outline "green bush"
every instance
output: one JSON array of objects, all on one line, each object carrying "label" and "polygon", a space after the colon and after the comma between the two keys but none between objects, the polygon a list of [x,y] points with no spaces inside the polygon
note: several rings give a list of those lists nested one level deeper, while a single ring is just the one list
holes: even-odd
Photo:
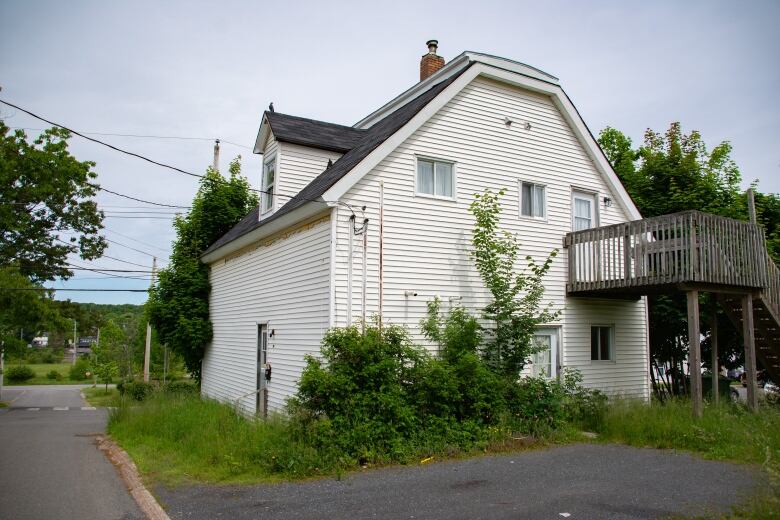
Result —
[{"label": "green bush", "polygon": [[44,349],[35,349],[27,353],[27,359],[29,363],[38,364],[52,364],[60,362],[62,359],[62,352],[51,348],[46,348]]},{"label": "green bush", "polygon": [[199,387],[195,382],[185,381],[173,381],[167,383],[162,387],[163,391],[171,394],[182,395],[198,395],[199,391]]},{"label": "green bush", "polygon": [[60,372],[56,370],[50,370],[46,375],[47,379],[52,380],[58,380],[58,381],[63,379],[63,375]]},{"label": "green bush", "polygon": [[137,401],[144,401],[147,397],[151,395],[154,390],[154,386],[151,382],[135,381],[124,381],[117,384],[117,388],[121,395],[126,395]]},{"label": "green bush", "polygon": [[24,382],[34,378],[35,377],[35,373],[32,368],[26,365],[15,365],[6,369],[5,376],[9,382],[16,383]]},{"label": "green bush", "polygon": [[84,358],[77,358],[76,362],[70,367],[69,372],[69,379],[75,381],[80,381],[85,380],[89,377],[85,374],[90,371],[90,364],[88,359]]}]

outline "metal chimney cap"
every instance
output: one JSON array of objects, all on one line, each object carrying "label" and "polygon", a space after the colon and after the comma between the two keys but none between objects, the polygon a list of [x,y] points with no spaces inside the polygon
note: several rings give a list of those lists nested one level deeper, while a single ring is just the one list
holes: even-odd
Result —
[{"label": "metal chimney cap", "polygon": [[438,40],[430,40],[426,42],[427,47],[428,45],[429,53],[432,54],[436,54],[436,52],[438,45]]}]

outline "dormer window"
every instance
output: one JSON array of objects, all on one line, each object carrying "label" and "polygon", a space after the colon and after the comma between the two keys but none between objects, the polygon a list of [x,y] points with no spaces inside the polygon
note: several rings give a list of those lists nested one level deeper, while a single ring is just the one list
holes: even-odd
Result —
[{"label": "dormer window", "polygon": [[268,213],[274,209],[274,200],[276,173],[276,160],[275,156],[265,161],[263,167],[263,171],[261,187],[262,192],[261,197],[261,214]]}]

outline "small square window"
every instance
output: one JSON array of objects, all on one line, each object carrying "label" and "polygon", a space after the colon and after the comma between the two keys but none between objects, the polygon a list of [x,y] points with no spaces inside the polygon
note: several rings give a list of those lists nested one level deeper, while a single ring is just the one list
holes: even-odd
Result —
[{"label": "small square window", "polygon": [[612,327],[606,326],[591,326],[591,360],[608,361],[613,360],[613,331]]},{"label": "small square window", "polygon": [[422,194],[440,197],[453,198],[454,188],[454,184],[453,167],[452,163],[423,159],[418,159],[417,164],[417,193]]},{"label": "small square window", "polygon": [[263,164],[263,173],[261,187],[261,214],[263,214],[273,210],[274,204],[275,180],[275,172],[276,164],[275,157],[273,157]]},{"label": "small square window", "polygon": [[521,182],[520,199],[521,216],[543,219],[546,218],[546,201],[545,186],[527,182]]}]

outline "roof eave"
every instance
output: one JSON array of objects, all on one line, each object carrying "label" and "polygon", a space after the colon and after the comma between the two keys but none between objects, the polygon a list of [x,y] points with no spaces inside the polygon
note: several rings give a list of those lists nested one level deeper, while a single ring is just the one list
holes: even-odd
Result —
[{"label": "roof eave", "polygon": [[322,212],[330,208],[317,201],[312,201],[301,206],[285,214],[278,218],[264,223],[248,232],[213,250],[208,252],[201,256],[201,261],[205,264],[211,264],[245,247],[276,233],[281,231],[298,222]]}]

